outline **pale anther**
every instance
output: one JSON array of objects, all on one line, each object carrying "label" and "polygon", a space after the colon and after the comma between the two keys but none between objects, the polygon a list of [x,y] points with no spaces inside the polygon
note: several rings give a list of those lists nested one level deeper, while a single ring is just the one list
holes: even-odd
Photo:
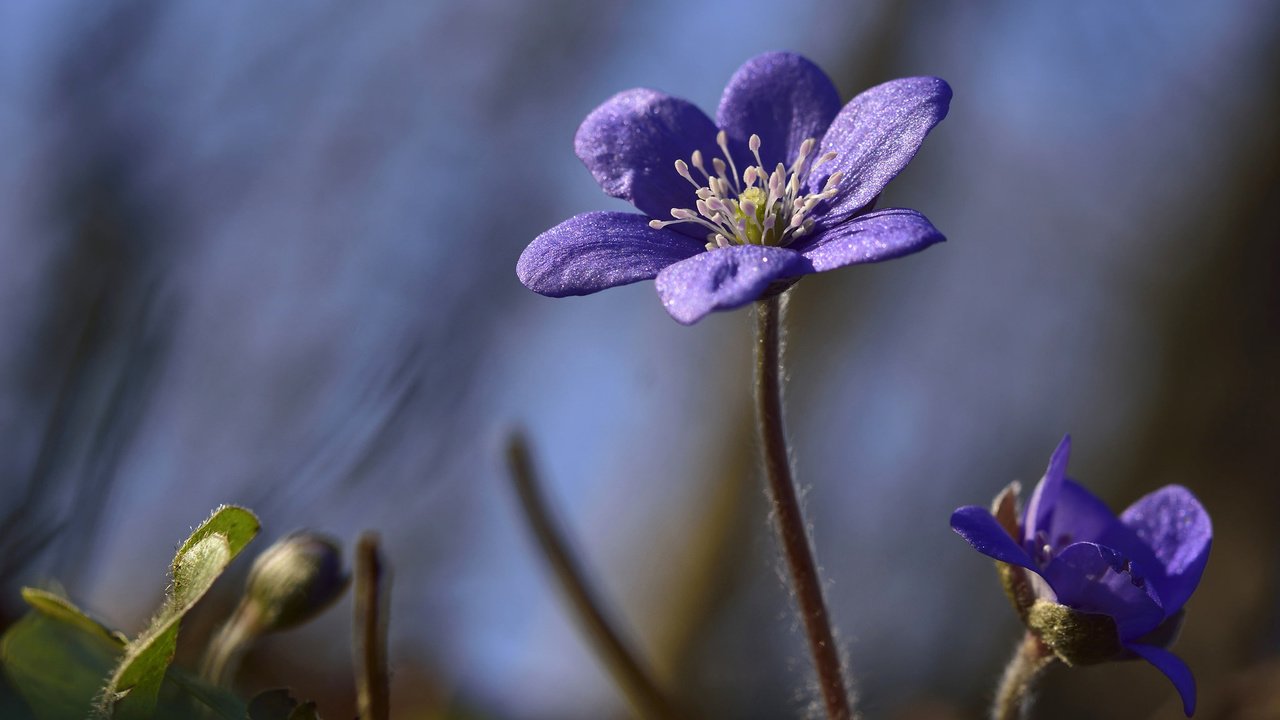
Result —
[{"label": "pale anther", "polygon": [[[836,154],[829,152],[811,163],[816,142],[811,138],[802,142],[791,168],[779,162],[772,171],[767,170],[760,155],[762,142],[758,134],[750,135],[746,144],[754,161],[739,175],[732,155],[729,150],[727,132],[717,132],[716,141],[723,156],[710,159],[713,174],[708,172],[701,151],[693,151],[688,162],[677,159],[674,164],[678,174],[695,186],[695,210],[671,208],[672,221],[651,220],[649,226],[658,230],[674,224],[690,222],[698,224],[707,230],[705,246],[708,250],[746,244],[785,246],[796,238],[811,232],[815,222],[806,216],[823,201],[835,196],[842,174],[834,173],[827,179],[821,192],[806,193],[810,174],[815,167],[834,158]],[[704,186],[692,177],[691,166],[699,171],[706,181]]]}]

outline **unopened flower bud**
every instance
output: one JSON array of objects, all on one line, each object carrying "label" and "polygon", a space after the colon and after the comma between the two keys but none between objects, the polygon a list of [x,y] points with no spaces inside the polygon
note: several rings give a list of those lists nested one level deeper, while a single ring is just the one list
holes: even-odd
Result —
[{"label": "unopened flower bud", "polygon": [[251,608],[262,633],[285,629],[304,623],[320,613],[341,596],[349,582],[349,576],[343,568],[340,547],[328,537],[308,532],[298,532],[282,538],[259,556],[251,568],[246,587],[244,601]]}]

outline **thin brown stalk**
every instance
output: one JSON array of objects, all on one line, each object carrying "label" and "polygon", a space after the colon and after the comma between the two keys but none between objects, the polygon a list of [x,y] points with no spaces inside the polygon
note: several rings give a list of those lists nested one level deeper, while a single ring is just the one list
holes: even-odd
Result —
[{"label": "thin brown stalk", "polygon": [[757,418],[772,513],[808,642],[827,716],[831,720],[849,720],[853,715],[851,697],[842,668],[839,651],[822,591],[821,581],[791,469],[782,408],[781,301],[778,295],[757,302],[756,383]]},{"label": "thin brown stalk", "polygon": [[666,720],[680,717],[674,705],[626,643],[605,612],[604,605],[591,589],[584,568],[570,550],[569,542],[554,520],[540,487],[524,434],[513,432],[509,439],[507,448],[509,467],[522,509],[544,557],[550,566],[565,596],[600,658],[636,713],[641,717]]},{"label": "thin brown stalk", "polygon": [[387,665],[387,591],[390,580],[379,551],[379,538],[374,532],[362,534],[357,545],[355,563],[354,623],[355,628],[354,649],[356,674],[357,706],[360,720],[388,720],[390,715],[388,670]]}]

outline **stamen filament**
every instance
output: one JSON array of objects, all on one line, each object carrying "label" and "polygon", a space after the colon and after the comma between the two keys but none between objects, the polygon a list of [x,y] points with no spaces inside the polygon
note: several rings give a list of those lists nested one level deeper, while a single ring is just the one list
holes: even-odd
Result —
[{"label": "stamen filament", "polygon": [[728,163],[734,183],[734,189],[736,193],[740,193],[741,189],[737,182],[738,174],[731,154],[728,149],[727,142],[727,135],[724,130],[720,130],[717,134],[717,144]]},{"label": "stamen filament", "polygon": [[[772,172],[766,170],[760,152],[762,141],[757,134],[750,135],[746,144],[756,164],[745,167],[740,176],[728,146],[727,132],[717,132],[716,143],[724,156],[710,159],[712,172],[708,172],[702,152],[695,150],[688,161],[675,160],[675,172],[695,187],[695,209],[672,208],[670,220],[650,220],[650,226],[659,229],[682,223],[694,223],[708,230],[705,246],[709,250],[736,245],[760,245],[783,246],[812,231],[815,222],[807,216],[821,203],[835,196],[843,174],[837,171],[827,178],[820,192],[806,193],[809,176],[814,169],[836,157],[832,151],[814,158],[815,140],[810,138],[802,142],[790,167],[778,162]],[[701,173],[706,182],[701,185],[691,171],[691,167]]]}]

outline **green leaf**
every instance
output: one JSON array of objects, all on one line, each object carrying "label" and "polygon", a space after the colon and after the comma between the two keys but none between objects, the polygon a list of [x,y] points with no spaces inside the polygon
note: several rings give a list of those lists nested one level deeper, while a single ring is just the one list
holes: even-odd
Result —
[{"label": "green leaf", "polygon": [[165,678],[186,694],[212,711],[215,717],[227,720],[245,720],[248,713],[245,703],[238,697],[224,688],[210,684],[199,677],[175,667],[169,667]]},{"label": "green leaf", "polygon": [[180,616],[188,610],[205,594],[229,563],[233,555],[227,536],[217,533],[206,535],[198,541],[185,547],[176,558],[172,568],[174,583],[169,600],[170,614]]},{"label": "green leaf", "polygon": [[46,614],[42,611],[30,612],[11,627],[0,640],[0,659],[10,682],[39,720],[83,720],[120,655],[122,647],[117,638],[89,627],[73,616],[58,616]]},{"label": "green leaf", "polygon": [[175,576],[177,564],[190,548],[208,536],[214,534],[222,534],[228,543],[233,558],[259,533],[260,525],[256,516],[249,510],[235,506],[224,505],[214,511],[211,517],[194,530],[177,552],[174,562]]},{"label": "green leaf", "polygon": [[[65,599],[53,593],[25,588],[22,595],[35,610],[14,625],[0,640],[0,659],[10,682],[38,720],[83,720],[99,697],[103,685],[122,653],[125,643],[122,636],[90,618]],[[164,677],[167,688],[154,715],[159,718],[191,717],[191,708],[202,705],[210,709],[217,720],[245,720],[247,712],[244,702],[227,690],[211,685],[179,668],[169,667]]]},{"label": "green leaf", "polygon": [[122,647],[127,643],[127,638],[121,633],[110,628],[87,614],[64,597],[54,592],[27,587],[21,589],[22,598],[31,607],[45,616],[77,627],[92,635],[97,636],[109,643]]},{"label": "green leaf", "polygon": [[287,688],[280,688],[261,692],[250,701],[248,708],[248,714],[249,720],[320,720],[314,702],[298,703]]},{"label": "green leaf", "polygon": [[126,720],[142,720],[154,714],[161,686],[176,649],[180,624],[183,617],[208,590],[230,562],[257,533],[259,526],[257,518],[246,509],[223,505],[195,530],[179,549],[172,564],[173,586],[163,606],[146,631],[126,646],[124,655],[103,692],[97,711],[99,717]]}]

